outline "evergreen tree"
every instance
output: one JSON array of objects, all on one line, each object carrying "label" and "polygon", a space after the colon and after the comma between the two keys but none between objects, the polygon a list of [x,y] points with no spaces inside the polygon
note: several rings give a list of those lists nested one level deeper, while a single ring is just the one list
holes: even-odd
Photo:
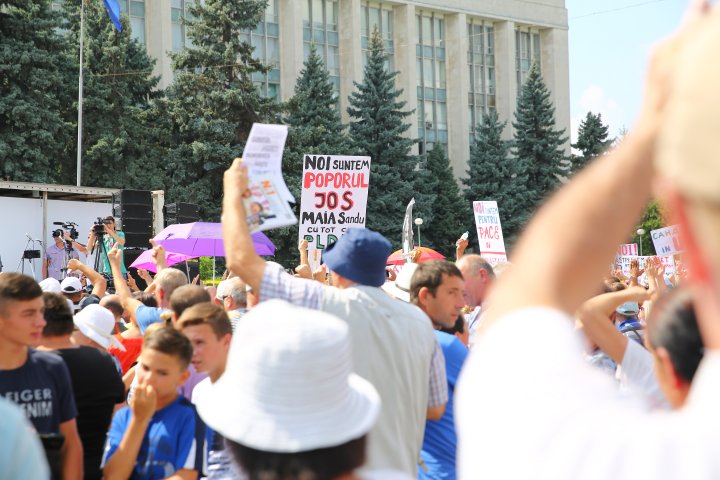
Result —
[{"label": "evergreen tree", "polygon": [[222,175],[235,157],[240,156],[253,122],[276,122],[279,106],[271,99],[262,97],[252,81],[252,73],[257,72],[265,73],[270,69],[252,56],[253,47],[239,38],[242,29],[254,29],[259,22],[267,4],[267,0],[207,0],[190,6],[191,19],[183,20],[193,46],[171,55],[175,78],[173,83],[166,91],[166,100],[158,104],[158,117],[168,119],[170,131],[166,163],[168,184],[166,189],[169,201],[184,201],[199,204],[201,218],[208,220],[219,218],[222,189]]},{"label": "evergreen tree", "polygon": [[[507,243],[512,243],[527,220],[527,213],[525,209],[525,198],[527,194],[527,175],[524,171],[520,162],[510,157],[511,142],[502,139],[502,134],[507,122],[501,122],[496,112],[492,110],[484,116],[481,123],[476,128],[475,140],[471,146],[467,173],[468,177],[462,180],[466,187],[464,195],[471,213],[473,201],[495,200],[498,205],[503,233]],[[474,232],[474,222],[469,230]]]},{"label": "evergreen tree", "polygon": [[[327,69],[313,44],[295,85],[294,95],[288,102],[287,108],[288,114],[284,121],[289,125],[289,134],[283,158],[283,172],[286,183],[298,202],[294,206],[295,215],[300,215],[301,183],[303,168],[303,157],[307,154],[330,155],[346,155],[354,153],[346,135],[336,105],[336,99],[331,81]],[[298,230],[297,225],[273,231],[273,240],[277,247],[276,260],[285,265],[296,265],[299,261],[297,248],[298,240]]]},{"label": "evergreen tree", "polygon": [[572,144],[573,148],[580,150],[581,155],[574,155],[572,161],[572,174],[574,175],[583,168],[593,159],[601,154],[612,145],[614,139],[608,139],[608,126],[602,123],[601,113],[596,115],[591,112],[588,112],[585,119],[581,122],[578,128],[578,136],[577,143]]},{"label": "evergreen tree", "polygon": [[409,153],[414,141],[404,136],[410,125],[403,120],[413,113],[404,109],[407,102],[397,101],[402,91],[395,88],[394,79],[398,72],[389,72],[385,65],[387,57],[385,53],[382,39],[376,27],[371,35],[367,64],[365,68],[363,82],[355,85],[357,89],[349,98],[350,105],[347,111],[351,117],[350,130],[350,137],[358,154],[371,156],[371,170],[367,212],[367,226],[383,234],[396,245],[400,245],[403,218],[408,201],[413,197],[417,163],[417,159]]},{"label": "evergreen tree", "polygon": [[[84,73],[83,103],[82,184],[100,187],[154,189],[163,187],[163,181],[158,163],[161,155],[153,150],[151,139],[157,128],[155,124],[147,121],[152,100],[162,93],[155,91],[160,78],[151,74],[156,61],[148,56],[144,46],[131,37],[131,30],[127,15],[121,18],[122,32],[117,32],[101,2],[87,2],[85,6]],[[67,56],[73,59],[75,73],[79,68],[80,2],[65,2],[64,7],[66,33],[70,50]],[[65,157],[71,161],[63,173],[63,182],[73,182],[75,175],[76,142],[70,142]],[[77,128],[76,109],[72,113],[75,132]]]},{"label": "evergreen tree", "polygon": [[56,179],[58,168],[58,159],[62,158],[63,147],[71,138],[71,128],[64,119],[63,111],[71,100],[66,91],[73,77],[64,57],[65,44],[63,38],[58,34],[59,16],[50,10],[50,0],[0,0],[0,179],[10,179],[16,181],[51,182]]},{"label": "evergreen tree", "polygon": [[435,143],[432,149],[427,155],[417,183],[418,190],[434,199],[430,204],[416,205],[416,216],[423,218],[422,242],[423,246],[428,246],[451,258],[455,250],[455,242],[467,228],[467,219],[472,217],[471,212],[466,209],[466,204],[461,195],[448,159],[443,148],[439,143]]},{"label": "evergreen tree", "polygon": [[527,79],[522,88],[515,114],[514,154],[527,174],[526,215],[530,215],[540,204],[560,183],[560,178],[567,174],[563,167],[568,162],[563,149],[567,138],[564,130],[557,130],[555,120],[555,109],[550,100],[550,94],[541,76],[538,65],[532,64]]}]

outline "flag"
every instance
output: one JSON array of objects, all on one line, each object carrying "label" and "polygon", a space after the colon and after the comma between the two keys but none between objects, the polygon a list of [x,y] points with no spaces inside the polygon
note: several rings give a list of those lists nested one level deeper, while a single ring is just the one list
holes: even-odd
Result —
[{"label": "flag", "polygon": [[410,253],[414,249],[413,238],[413,213],[412,213],[415,202],[413,197],[408,204],[406,210],[406,212],[403,224],[402,236],[403,256],[405,259],[405,263],[411,262]]},{"label": "flag", "polygon": [[120,6],[117,0],[103,0],[106,9],[111,20],[118,32],[122,32],[122,26],[120,20]]}]

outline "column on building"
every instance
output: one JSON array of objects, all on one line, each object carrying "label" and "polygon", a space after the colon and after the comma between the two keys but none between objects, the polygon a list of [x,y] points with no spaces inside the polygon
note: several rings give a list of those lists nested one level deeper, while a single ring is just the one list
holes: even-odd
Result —
[{"label": "column on building", "polygon": [[[397,5],[393,7],[394,23],[395,67],[398,72],[396,79],[397,88],[403,90],[399,99],[406,102],[406,110],[411,111],[417,111],[417,82],[416,59],[416,14],[414,5]],[[404,134],[409,138],[416,139],[418,130],[417,114],[406,117],[411,126]],[[418,147],[415,143],[412,153],[418,154]]]},{"label": "column on building", "polygon": [[[172,42],[171,19],[171,0],[149,0],[144,2],[145,14],[145,32],[144,37],[148,54],[157,60],[153,70],[153,75],[160,76],[160,81],[159,88],[163,89],[168,87],[172,82],[173,76],[172,71],[171,60],[167,53],[171,48]],[[147,22],[147,19],[152,19],[152,22]]]},{"label": "column on building", "polygon": [[[568,33],[567,29],[550,28],[541,30],[540,34],[541,42],[541,55],[543,63],[542,74],[551,94],[551,99],[555,107],[555,120],[558,127],[570,124],[569,82],[568,45]],[[566,154],[570,154],[570,144],[566,142]]]},{"label": "column on building", "polygon": [[499,21],[494,23],[495,41],[495,58],[496,92],[495,90],[497,112],[500,120],[508,122],[504,132],[504,138],[511,139],[514,133],[512,122],[517,102],[516,59],[515,34],[515,23],[510,21]]},{"label": "column on building", "polygon": [[280,88],[282,101],[286,101],[293,96],[296,80],[302,68],[304,59],[303,46],[302,3],[308,0],[278,0],[278,10],[280,30],[280,71],[281,77]]},{"label": "column on building", "polygon": [[345,124],[350,120],[347,112],[348,98],[355,89],[353,82],[361,83],[363,78],[363,69],[361,39],[361,0],[339,0],[339,17],[342,21],[339,26],[340,42],[340,111],[342,120]]},{"label": "column on building", "polygon": [[469,155],[469,149],[470,123],[468,107],[468,92],[470,88],[468,69],[468,35],[467,18],[465,14],[459,13],[455,14],[445,15],[446,26],[447,80],[448,141],[448,156],[456,178],[464,176]]}]

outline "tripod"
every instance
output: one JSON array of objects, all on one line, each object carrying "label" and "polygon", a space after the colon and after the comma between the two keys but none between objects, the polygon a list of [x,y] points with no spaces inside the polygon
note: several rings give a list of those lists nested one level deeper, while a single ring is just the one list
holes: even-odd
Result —
[{"label": "tripod", "polygon": [[94,264],[94,270],[97,272],[101,272],[101,260],[103,257],[107,258],[107,250],[104,241],[104,232],[95,232],[95,236],[96,240],[92,250],[90,253],[95,253]]},{"label": "tripod", "polygon": [[[16,271],[20,271],[24,274],[25,265],[25,261],[27,261],[31,272],[34,279],[36,279],[36,273],[34,265],[34,260],[41,258],[40,250],[35,248],[35,240],[28,236],[28,240],[26,244],[17,267],[16,266]],[[42,246],[42,242],[40,242]]]},{"label": "tripod", "polygon": [[68,270],[67,266],[70,259],[77,257],[73,255],[73,251],[72,242],[68,240],[64,240],[65,245],[64,249],[63,264],[64,266],[61,270],[61,280],[66,278],[68,275]]}]

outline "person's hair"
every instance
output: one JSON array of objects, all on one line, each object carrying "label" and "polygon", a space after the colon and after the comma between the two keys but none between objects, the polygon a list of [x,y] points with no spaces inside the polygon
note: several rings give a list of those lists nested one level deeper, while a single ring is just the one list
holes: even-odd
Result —
[{"label": "person's hair", "polygon": [[698,326],[690,292],[681,289],[671,291],[656,301],[652,309],[647,328],[648,341],[654,349],[664,348],[668,353],[677,375],[688,383],[692,381],[704,354],[704,347]]},{"label": "person's hair", "polygon": [[225,292],[226,296],[230,296],[233,300],[235,304],[240,305],[247,305],[247,294],[246,285],[240,278],[236,277],[229,280]]},{"label": "person's hair", "polygon": [[163,290],[168,299],[177,288],[189,284],[185,274],[179,270],[174,268],[165,268],[156,275],[153,282],[156,283],[157,287]]},{"label": "person's hair", "polygon": [[193,351],[190,341],[182,333],[170,326],[161,326],[145,333],[142,350],[151,349],[169,355],[177,357],[183,369],[187,368],[191,360]]},{"label": "person's hair", "polygon": [[177,329],[182,330],[187,327],[205,324],[209,325],[218,339],[228,334],[232,334],[232,327],[226,311],[220,306],[209,302],[194,305],[186,309],[180,317],[177,324]]},{"label": "person's hair", "polygon": [[366,453],[366,434],[361,437],[340,445],[295,453],[280,453],[257,450],[226,439],[226,444],[235,460],[247,474],[251,480],[333,480],[342,475],[350,473],[364,464]]},{"label": "person's hair", "polygon": [[60,292],[68,299],[69,299],[75,303],[77,303],[82,299],[83,295],[83,290],[76,292],[69,293],[71,292]]},{"label": "person's hair", "polygon": [[73,314],[64,296],[57,293],[43,292],[44,310],[44,317],[46,324],[41,334],[45,337],[58,337],[72,334],[74,330]]},{"label": "person's hair", "polygon": [[475,277],[479,275],[481,270],[485,270],[491,278],[495,278],[496,275],[494,270],[487,260],[485,260],[482,256],[475,254],[468,254],[470,255],[465,255],[457,262],[463,265],[467,265],[469,268],[469,274],[471,277]]},{"label": "person's hair", "polygon": [[116,223],[116,222],[115,218],[111,215],[107,216],[103,218],[104,223],[106,221],[112,221],[112,223]]},{"label": "person's hair", "polygon": [[434,297],[438,288],[443,283],[443,276],[463,278],[462,274],[456,265],[446,260],[432,260],[419,264],[412,277],[409,291],[410,295],[410,302],[414,304],[418,303],[419,292],[423,287],[427,288]]},{"label": "person's hair", "polygon": [[33,278],[22,274],[9,272],[7,273],[0,273],[0,313],[4,311],[7,301],[24,301],[33,300],[42,296],[43,292],[41,288]]},{"label": "person's hair", "polygon": [[133,292],[132,297],[137,300],[144,304],[145,306],[157,308],[158,306],[157,300],[153,294],[148,292],[142,291],[136,291],[138,292]]},{"label": "person's hair", "polygon": [[603,293],[609,293],[621,291],[626,289],[628,287],[624,283],[618,280],[613,282],[614,277],[606,280],[603,287]]},{"label": "person's hair", "polygon": [[101,305],[111,311],[115,317],[120,317],[124,310],[121,302],[118,297],[114,298],[109,298],[111,299],[106,298],[101,300],[100,303]]},{"label": "person's hair", "polygon": [[454,324],[451,328],[442,327],[438,329],[441,331],[453,335],[457,333],[462,335],[465,331],[465,320],[463,315],[459,315]]},{"label": "person's hair", "polygon": [[210,302],[211,298],[208,292],[202,287],[198,285],[183,285],[174,290],[169,299],[169,307],[175,314],[179,318],[187,308],[188,308],[199,303]]}]

